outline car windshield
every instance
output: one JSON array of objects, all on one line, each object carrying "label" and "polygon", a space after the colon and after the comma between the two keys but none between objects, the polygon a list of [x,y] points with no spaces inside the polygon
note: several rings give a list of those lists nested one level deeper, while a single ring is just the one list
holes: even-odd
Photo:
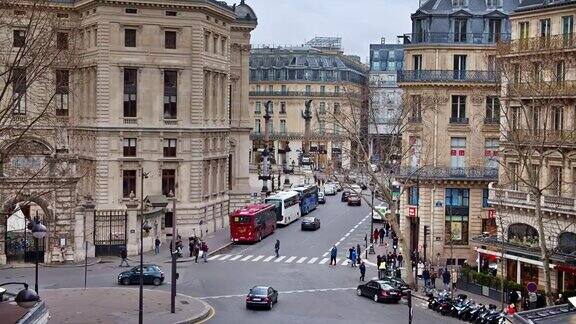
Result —
[{"label": "car windshield", "polygon": [[264,287],[255,287],[250,290],[250,294],[255,295],[267,295],[268,288]]}]

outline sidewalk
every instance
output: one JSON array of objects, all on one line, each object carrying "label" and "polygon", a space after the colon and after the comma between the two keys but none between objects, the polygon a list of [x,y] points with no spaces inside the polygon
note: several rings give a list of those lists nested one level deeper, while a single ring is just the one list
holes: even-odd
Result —
[{"label": "sidewalk", "polygon": [[[80,262],[68,262],[60,263],[62,262],[46,263],[39,263],[39,267],[60,268],[65,268],[84,267],[86,262],[82,261]],[[13,263],[9,264],[0,266],[0,270],[16,268],[34,268],[36,263]],[[88,258],[87,266],[92,266],[102,262],[102,259],[98,257],[94,258]]]},{"label": "sidewalk", "polygon": [[[108,323],[138,323],[138,288],[90,288],[86,290],[79,288],[71,289],[47,289],[42,291],[42,298],[48,307],[50,314],[49,323],[81,323],[85,324]],[[170,314],[170,292],[157,290],[144,290],[144,309],[143,314],[144,322],[161,324],[166,323],[196,323],[212,316],[214,312],[213,308],[201,300],[180,294],[176,298],[176,314]]]}]

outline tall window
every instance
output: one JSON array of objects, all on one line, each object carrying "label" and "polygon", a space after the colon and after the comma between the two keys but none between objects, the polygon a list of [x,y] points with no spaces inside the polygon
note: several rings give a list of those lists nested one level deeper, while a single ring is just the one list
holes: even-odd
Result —
[{"label": "tall window", "polygon": [[563,111],[564,113],[564,108],[560,106],[558,106],[552,108],[552,130],[557,131],[561,131],[563,130],[564,122],[564,116]]},{"label": "tall window", "polygon": [[324,134],[325,132],[325,122],[324,120],[320,120],[318,123],[319,131],[320,134]]},{"label": "tall window", "polygon": [[282,119],[280,121],[280,132],[282,133],[286,133],[286,120]]},{"label": "tall window", "polygon": [[419,43],[427,41],[426,37],[425,20],[423,19],[417,19],[415,20],[414,21],[414,32],[415,34],[413,38],[416,43]]},{"label": "tall window", "polygon": [[467,41],[467,19],[455,19],[454,22],[454,42],[457,43],[466,43]]},{"label": "tall window", "polygon": [[286,94],[287,92],[287,86],[285,85],[281,85],[281,92],[282,94]]},{"label": "tall window", "polygon": [[340,92],[340,86],[335,86],[334,88],[334,92],[335,94],[339,94]]},{"label": "tall window", "polygon": [[339,114],[341,109],[340,108],[340,103],[334,103],[334,115],[338,115]]},{"label": "tall window", "polygon": [[411,98],[411,121],[414,122],[421,122],[422,118],[422,100],[421,95],[411,95],[410,100]]},{"label": "tall window", "polygon": [[489,22],[489,29],[488,42],[493,43],[500,41],[500,38],[502,26],[502,20],[500,19],[490,19]]},{"label": "tall window", "polygon": [[445,209],[445,226],[446,242],[456,245],[464,245],[468,244],[469,208],[469,189],[459,188],[446,188]]},{"label": "tall window", "polygon": [[525,21],[523,22],[519,22],[519,28],[520,34],[519,32],[520,39],[528,39],[530,36],[529,26],[529,22]]},{"label": "tall window", "polygon": [[125,68],[124,71],[124,117],[134,118],[137,117],[137,76],[138,72],[137,69]]},{"label": "tall window", "polygon": [[491,139],[486,139],[485,142],[485,167],[489,169],[494,169],[498,168],[499,143],[499,139],[495,138]]},{"label": "tall window", "polygon": [[421,149],[421,141],[420,137],[411,136],[409,139],[409,143],[410,147],[409,147],[411,158],[411,167],[415,168],[419,166],[420,161]]},{"label": "tall window", "polygon": [[163,144],[163,156],[166,157],[176,157],[177,155],[177,139],[164,139]]},{"label": "tall window", "polygon": [[25,44],[26,32],[23,30],[14,30],[13,33],[13,47],[15,47],[19,48],[24,46]]},{"label": "tall window", "polygon": [[510,126],[511,130],[516,130],[520,128],[520,107],[511,107],[510,118]]},{"label": "tall window", "polygon": [[574,16],[564,16],[566,17],[562,17],[562,26],[563,42],[564,46],[570,46],[572,45],[574,41],[573,37],[574,21]]},{"label": "tall window", "polygon": [[137,32],[136,29],[130,29],[128,28],[124,30],[124,34],[125,40],[124,38],[125,47],[136,47],[136,36]]},{"label": "tall window", "polygon": [[551,166],[549,167],[550,171],[550,178],[549,183],[550,181],[549,190],[550,194],[556,196],[562,196],[562,182],[563,176],[562,167],[558,166]]},{"label": "tall window", "polygon": [[280,102],[280,112],[278,113],[282,114],[286,114],[286,102]]},{"label": "tall window", "polygon": [[307,95],[311,94],[311,85],[306,85],[305,87],[305,91]]},{"label": "tall window", "polygon": [[176,185],[176,170],[172,169],[163,169],[162,172],[162,194],[168,197],[170,192],[175,193],[176,193],[175,189]]},{"label": "tall window", "polygon": [[58,32],[57,34],[56,41],[57,49],[60,50],[67,50],[69,46],[68,35],[68,33],[62,32]]},{"label": "tall window", "polygon": [[450,151],[451,159],[451,168],[466,168],[466,138],[457,137],[453,137],[451,140],[451,153]]},{"label": "tall window", "polygon": [[261,133],[261,123],[260,119],[255,119],[255,123],[254,130],[255,133]]},{"label": "tall window", "polygon": [[551,23],[550,19],[541,19],[540,22],[540,37],[543,38],[549,38],[551,34]]},{"label": "tall window", "polygon": [[26,114],[27,108],[26,94],[27,90],[26,69],[17,67],[12,69],[12,76],[13,100],[14,104],[13,111],[14,114]]},{"label": "tall window", "polygon": [[137,153],[137,139],[135,138],[124,138],[123,141],[123,156],[126,157],[136,157]]},{"label": "tall window", "polygon": [[466,78],[467,60],[467,55],[454,55],[453,62],[454,79],[459,80],[463,80]]},{"label": "tall window", "polygon": [[418,70],[422,70],[422,55],[418,54],[420,55],[413,55],[413,70],[418,71]]},{"label": "tall window", "polygon": [[468,119],[466,117],[466,96],[457,95],[453,95],[452,98],[452,108],[450,122],[453,123],[467,123]]},{"label": "tall window", "polygon": [[320,93],[323,94],[325,93],[326,89],[326,87],[322,85],[321,87],[320,85]]},{"label": "tall window", "polygon": [[415,186],[408,188],[408,204],[414,206],[418,206],[419,204],[419,188],[418,186]]},{"label": "tall window", "polygon": [[489,189],[485,188],[487,189],[483,189],[483,195],[482,204],[483,208],[489,208],[490,206],[488,200],[489,202]]},{"label": "tall window", "polygon": [[261,102],[257,101],[256,103],[255,101],[255,108],[254,113],[257,114],[261,114]]},{"label": "tall window", "polygon": [[165,48],[168,49],[176,49],[177,47],[177,35],[176,31],[165,31]]},{"label": "tall window", "polygon": [[518,163],[509,163],[508,165],[508,169],[506,173],[508,176],[509,186],[510,190],[518,190],[519,188],[519,171],[520,171]]},{"label": "tall window", "polygon": [[165,70],[164,73],[164,119],[177,119],[177,71],[171,70]]},{"label": "tall window", "polygon": [[561,60],[556,63],[555,73],[556,75],[556,81],[559,83],[563,83],[565,80],[566,73],[565,66],[565,61]]},{"label": "tall window", "polygon": [[68,116],[69,114],[69,70],[56,70],[56,90],[55,94],[56,110],[56,116]]},{"label": "tall window", "polygon": [[486,97],[486,117],[485,122],[488,123],[499,123],[500,119],[500,102],[498,97],[496,96],[490,96]]},{"label": "tall window", "polygon": [[136,175],[137,171],[135,170],[123,170],[123,198],[129,198],[131,193],[137,194],[136,193]]},{"label": "tall window", "polygon": [[326,103],[324,102],[320,102],[319,107],[319,114],[326,114]]},{"label": "tall window", "polygon": [[540,107],[534,107],[534,106],[530,108],[532,115],[532,123],[531,128],[535,134],[539,133],[540,128],[541,130],[542,125],[540,125],[540,119],[541,121],[540,114]]}]

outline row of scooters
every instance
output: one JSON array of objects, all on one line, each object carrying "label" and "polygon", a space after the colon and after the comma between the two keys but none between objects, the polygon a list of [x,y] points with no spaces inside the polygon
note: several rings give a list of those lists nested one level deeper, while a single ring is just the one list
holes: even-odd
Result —
[{"label": "row of scooters", "polygon": [[508,323],[506,313],[497,309],[496,304],[484,305],[480,303],[476,303],[472,300],[467,298],[467,295],[463,294],[459,294],[455,299],[451,298],[451,294],[446,291],[439,292],[435,289],[428,289],[425,291],[428,298],[428,308],[429,308],[445,316],[452,316],[471,323],[484,324],[499,324]]}]

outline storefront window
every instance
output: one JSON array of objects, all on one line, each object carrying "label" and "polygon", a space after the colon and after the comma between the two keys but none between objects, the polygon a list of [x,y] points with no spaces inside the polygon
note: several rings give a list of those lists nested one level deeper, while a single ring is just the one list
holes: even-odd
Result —
[{"label": "storefront window", "polygon": [[521,262],[521,283],[523,286],[527,286],[525,285],[530,282],[534,282],[538,285],[538,275],[539,271],[538,266]]},{"label": "storefront window", "polygon": [[517,281],[517,262],[519,261],[508,259],[506,259],[506,276],[507,280],[515,282]]},{"label": "storefront window", "polygon": [[564,232],[559,235],[558,240],[558,250],[562,252],[563,253],[571,254],[576,251],[576,234],[571,232]]},{"label": "storefront window", "polygon": [[526,224],[517,223],[509,226],[508,229],[508,242],[521,245],[538,247],[538,238],[538,234],[537,230],[533,227]]},{"label": "storefront window", "polygon": [[461,245],[468,245],[469,207],[469,189],[456,188],[452,189],[448,188],[446,191],[445,206],[446,204],[445,213],[445,240],[446,244]]}]

